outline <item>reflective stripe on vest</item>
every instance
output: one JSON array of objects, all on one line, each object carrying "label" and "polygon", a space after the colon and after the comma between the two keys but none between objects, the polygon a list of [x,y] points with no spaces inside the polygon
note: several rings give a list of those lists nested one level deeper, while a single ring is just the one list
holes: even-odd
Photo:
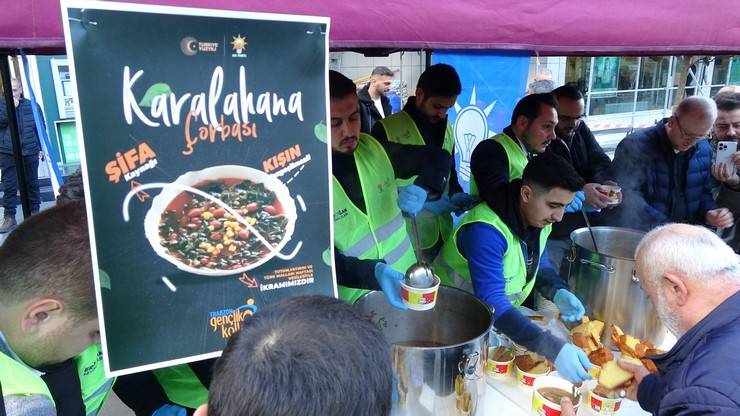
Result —
[{"label": "reflective stripe on vest", "polygon": [[[100,344],[92,344],[74,359],[80,383],[82,399],[85,407],[85,412],[87,416],[97,415],[103,406],[116,378],[105,378]],[[0,354],[0,381],[3,386],[3,393],[6,397],[13,395],[42,395],[48,398],[53,404],[53,399],[43,379],[22,364],[17,362],[4,354]]]},{"label": "reflective stripe on vest", "polygon": [[208,399],[208,391],[189,365],[185,364],[171,367],[162,368],[152,371],[171,402],[186,408],[195,409],[202,404],[207,403]]},{"label": "reflective stripe on vest", "polygon": [[[396,186],[393,168],[382,146],[373,137],[361,133],[354,157],[367,214],[355,206],[349,198],[337,179],[333,178],[334,245],[342,254],[360,259],[382,259],[396,270],[404,272],[416,261],[413,251],[397,201],[398,192]],[[352,303],[368,291],[339,286],[340,299]]]},{"label": "reflective stripe on vest", "polygon": [[48,388],[41,377],[35,374],[24,365],[16,361],[12,358],[0,352],[0,384],[2,384],[2,390],[4,397],[15,396],[30,396],[35,395],[47,397],[51,403],[55,403]]},{"label": "reflective stripe on vest", "polygon": [[96,343],[91,345],[75,358],[80,381],[83,400],[85,405],[86,415],[95,415],[99,412],[106,400],[116,378],[105,378],[101,345]]},{"label": "reflective stripe on vest", "polygon": [[[493,140],[501,144],[503,147],[507,156],[508,164],[508,181],[511,182],[512,180],[522,178],[524,168],[525,168],[528,162],[527,155],[523,150],[517,140],[504,133],[500,133],[488,139]],[[473,174],[471,171],[470,182],[470,188],[471,196],[475,197],[479,197],[479,190]]]},{"label": "reflective stripe on vest", "polygon": [[[426,143],[410,115],[405,111],[401,111],[378,121],[384,128],[388,141],[402,144],[425,145]],[[440,237],[446,242],[452,230],[452,219],[450,214],[437,215],[424,209],[417,217],[417,222],[422,249],[432,248]],[[451,126],[447,123],[442,148],[452,155],[454,146],[454,134]],[[395,179],[399,188],[413,183],[418,176],[414,176],[408,179]],[[413,231],[410,219],[407,219],[407,229],[410,235]],[[449,182],[450,174],[447,179]]]},{"label": "reflective stripe on vest", "polygon": [[[522,242],[513,234],[509,228],[487,204],[482,203],[470,210],[463,218],[457,226],[450,239],[444,244],[440,253],[434,262],[433,267],[443,284],[459,287],[470,290],[472,283],[467,259],[460,253],[457,247],[457,235],[461,227],[472,223],[479,222],[491,225],[502,234],[507,244],[503,260],[504,276],[506,280],[505,289],[505,294],[514,306],[520,306],[529,294],[534,286],[537,270],[533,274],[532,280],[526,281],[527,273],[526,262],[522,248]],[[540,231],[539,247],[540,257],[545,247],[547,238],[551,231],[552,226],[548,225]]]}]

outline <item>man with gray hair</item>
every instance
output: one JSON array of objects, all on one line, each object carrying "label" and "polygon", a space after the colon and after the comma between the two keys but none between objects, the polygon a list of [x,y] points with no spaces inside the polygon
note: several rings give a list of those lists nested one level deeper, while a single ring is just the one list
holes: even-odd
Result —
[{"label": "man with gray hair", "polygon": [[616,225],[645,230],[670,222],[698,224],[721,228],[732,226],[734,221],[731,212],[725,208],[718,208],[712,197],[711,191],[717,184],[711,175],[712,153],[711,146],[706,138],[717,116],[717,108],[713,100],[703,97],[693,96],[683,100],[671,116],[657,122],[654,126],[639,130],[626,137],[617,147],[612,165],[614,176],[622,188],[623,204],[609,214],[607,221]]},{"label": "man with gray hair", "polygon": [[361,125],[361,132],[369,134],[374,124],[378,121],[392,114],[391,104],[389,99],[386,95],[391,89],[391,81],[394,76],[394,72],[385,66],[378,66],[372,71],[370,80],[365,87],[358,92],[358,96],[360,105]]},{"label": "man with gray hair", "polygon": [[641,286],[653,303],[660,319],[679,340],[667,354],[651,357],[658,369],[658,373],[650,375],[644,367],[622,362],[621,366],[635,374],[635,382],[627,390],[627,397],[638,402],[643,409],[655,415],[667,416],[712,415],[740,415],[740,380],[735,372],[740,366],[740,356],[737,350],[740,340],[740,263],[733,250],[717,236],[706,228],[684,224],[669,224],[654,229],[643,238],[636,250],[637,274]]}]

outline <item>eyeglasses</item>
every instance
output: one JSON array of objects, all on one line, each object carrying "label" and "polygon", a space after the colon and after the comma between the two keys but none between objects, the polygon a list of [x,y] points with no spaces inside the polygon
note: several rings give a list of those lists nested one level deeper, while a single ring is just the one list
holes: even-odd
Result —
[{"label": "eyeglasses", "polygon": [[558,114],[558,119],[559,121],[568,122],[579,122],[583,120],[585,116],[586,115],[572,116]]},{"label": "eyeglasses", "polygon": [[698,140],[707,135],[705,134],[707,133],[701,134],[695,134],[686,132],[681,125],[678,116],[674,116],[676,123],[683,138],[689,140],[693,141]]}]

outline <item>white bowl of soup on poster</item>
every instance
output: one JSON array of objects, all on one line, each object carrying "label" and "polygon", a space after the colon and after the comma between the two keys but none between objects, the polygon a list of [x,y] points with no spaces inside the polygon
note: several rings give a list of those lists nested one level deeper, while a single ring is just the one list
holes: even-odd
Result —
[{"label": "white bowl of soup on poster", "polygon": [[[144,219],[145,235],[155,252],[181,270],[198,275],[219,276],[238,274],[258,267],[270,260],[285,247],[292,236],[297,218],[296,207],[288,189],[280,180],[259,170],[247,166],[224,165],[184,173],[152,200],[152,205]],[[217,202],[178,187],[183,185],[199,189],[226,204],[251,225],[252,230],[244,224]],[[272,247],[271,251],[258,239],[253,230],[257,230]]]}]

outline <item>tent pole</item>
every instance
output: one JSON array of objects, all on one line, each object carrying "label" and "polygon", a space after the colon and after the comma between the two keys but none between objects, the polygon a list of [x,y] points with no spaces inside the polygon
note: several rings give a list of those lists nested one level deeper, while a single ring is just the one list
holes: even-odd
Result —
[{"label": "tent pole", "polygon": [[0,51],[0,72],[2,76],[2,82],[5,87],[4,90],[5,103],[7,111],[8,121],[8,127],[10,134],[18,181],[18,188],[20,192],[21,201],[24,218],[28,218],[31,214],[27,190],[27,185],[24,162],[18,127],[18,122],[13,99],[10,75],[10,67],[8,62],[10,55],[9,51]]}]

